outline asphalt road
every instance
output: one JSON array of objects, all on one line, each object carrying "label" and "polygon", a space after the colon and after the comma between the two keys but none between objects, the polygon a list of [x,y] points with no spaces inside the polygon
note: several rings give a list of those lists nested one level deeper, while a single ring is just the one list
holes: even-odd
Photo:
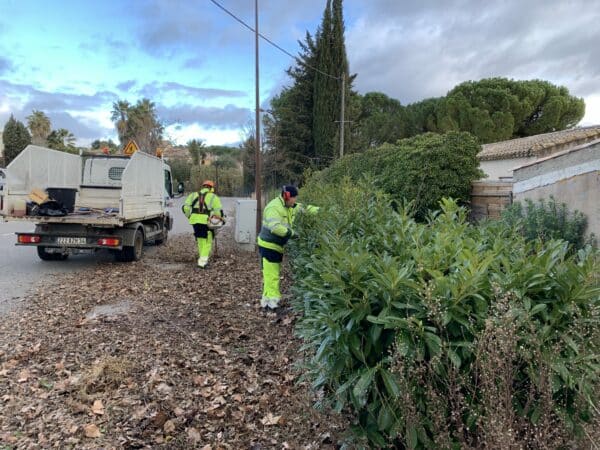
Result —
[{"label": "asphalt road", "polygon": [[[24,296],[28,291],[54,274],[77,271],[114,261],[113,256],[107,250],[88,255],[80,255],[70,256],[66,261],[43,261],[39,259],[35,247],[19,247],[15,246],[16,239],[15,232],[24,232],[33,231],[35,224],[27,222],[5,222],[0,218],[0,315],[4,312],[18,304],[20,298]],[[174,225],[170,235],[192,232],[191,228],[181,210],[184,198],[173,199],[172,205],[169,209],[174,218]],[[223,206],[228,217],[234,216],[235,198],[222,198]],[[145,252],[151,252],[153,247],[146,247]]]}]

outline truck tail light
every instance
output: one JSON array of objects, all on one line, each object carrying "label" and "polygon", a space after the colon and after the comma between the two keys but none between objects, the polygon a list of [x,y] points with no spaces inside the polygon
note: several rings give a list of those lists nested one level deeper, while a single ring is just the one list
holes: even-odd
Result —
[{"label": "truck tail light", "polygon": [[39,243],[41,240],[41,236],[37,235],[18,235],[18,243],[25,244],[32,244]]},{"label": "truck tail light", "polygon": [[120,239],[118,238],[99,238],[97,242],[98,245],[103,246],[111,247],[115,247],[120,245]]}]

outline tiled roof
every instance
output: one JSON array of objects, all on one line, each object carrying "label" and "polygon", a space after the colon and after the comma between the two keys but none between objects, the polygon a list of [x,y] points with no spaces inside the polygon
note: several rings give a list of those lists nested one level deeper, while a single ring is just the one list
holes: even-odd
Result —
[{"label": "tiled roof", "polygon": [[477,156],[480,161],[510,159],[535,156],[536,157],[544,157],[556,152],[600,138],[600,125],[577,128],[532,136],[482,145],[482,150]]}]

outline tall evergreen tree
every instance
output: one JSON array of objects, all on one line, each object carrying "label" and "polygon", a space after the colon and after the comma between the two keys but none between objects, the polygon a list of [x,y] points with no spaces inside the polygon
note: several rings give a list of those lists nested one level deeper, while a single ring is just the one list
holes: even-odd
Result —
[{"label": "tall evergreen tree", "polygon": [[[263,121],[265,132],[265,158],[272,158],[274,165],[279,168],[274,180],[297,180],[301,182],[304,171],[310,168],[319,169],[328,165],[339,152],[339,124],[341,100],[341,85],[340,77],[343,72],[346,76],[346,102],[347,119],[351,118],[352,111],[359,111],[352,107],[354,93],[350,90],[353,78],[348,76],[348,68],[344,40],[344,26],[342,10],[342,0],[328,0],[323,16],[323,20],[314,37],[307,32],[305,40],[299,43],[301,51],[297,59],[297,64],[286,71],[292,81],[291,86],[285,88],[271,100],[271,109]],[[350,133],[346,128],[345,138],[350,149]]]},{"label": "tall evergreen tree", "polygon": [[316,154],[322,167],[328,165],[339,153],[339,146],[337,140],[339,136],[340,121],[342,76],[345,78],[345,97],[347,102],[350,93],[352,80],[349,76],[344,36],[343,5],[343,0],[328,0],[317,36],[317,71],[315,75],[313,117],[313,132]]},{"label": "tall evergreen tree", "polygon": [[[298,65],[288,68],[287,73],[293,81],[292,85],[283,89],[281,93],[271,100],[271,109],[264,119],[265,135],[265,150],[269,155],[275,152],[278,160],[284,159],[287,172],[294,174],[299,178],[305,169],[316,166],[312,128],[313,100],[316,59],[316,45],[312,36],[307,32],[304,42],[298,42],[302,50],[298,57]],[[290,182],[291,178],[282,173],[278,179],[289,178],[286,182]]]},{"label": "tall evergreen tree", "polygon": [[4,128],[2,137],[4,146],[4,154],[5,164],[7,165],[18,156],[21,151],[24,150],[27,145],[31,144],[31,137],[25,125],[21,122],[16,120],[12,114]]},{"label": "tall evergreen tree", "polygon": [[313,105],[313,135],[316,155],[319,159],[320,168],[327,166],[334,156],[335,123],[337,110],[335,102],[339,81],[331,77],[332,72],[339,74],[339,70],[333,70],[332,45],[332,23],[331,0],[328,0],[324,11],[321,25],[317,32],[316,40],[317,44],[317,71],[315,75]]}]

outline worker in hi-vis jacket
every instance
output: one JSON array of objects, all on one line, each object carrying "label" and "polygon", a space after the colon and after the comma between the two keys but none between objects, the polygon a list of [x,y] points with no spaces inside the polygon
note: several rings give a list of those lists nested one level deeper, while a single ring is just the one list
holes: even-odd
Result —
[{"label": "worker in hi-vis jacket", "polygon": [[186,199],[182,209],[189,222],[193,227],[198,249],[198,258],[197,265],[201,268],[206,268],[209,260],[214,234],[213,227],[223,223],[223,213],[221,201],[215,193],[215,183],[209,180],[205,180],[202,184],[200,191],[191,193]]},{"label": "worker in hi-vis jacket", "polygon": [[261,229],[257,240],[261,261],[263,280],[263,290],[260,307],[273,309],[277,308],[281,299],[281,294],[279,289],[280,275],[280,268],[284,252],[284,247],[288,240],[297,236],[293,229],[294,220],[298,211],[317,212],[319,207],[311,206],[303,207],[300,203],[296,203],[296,198],[298,194],[298,190],[295,186],[287,185],[282,188],[281,194],[268,203],[264,209]]}]

